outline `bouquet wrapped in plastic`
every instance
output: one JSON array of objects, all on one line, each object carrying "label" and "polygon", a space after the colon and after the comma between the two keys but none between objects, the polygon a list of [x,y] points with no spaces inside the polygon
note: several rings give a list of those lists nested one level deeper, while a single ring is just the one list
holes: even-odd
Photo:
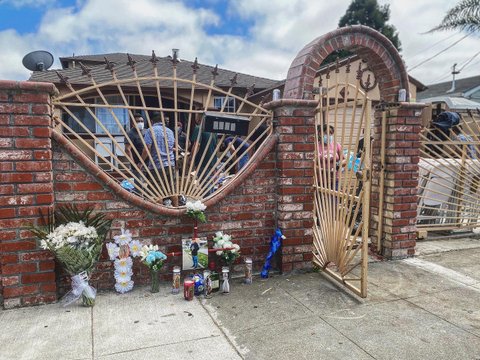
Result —
[{"label": "bouquet wrapped in plastic", "polygon": [[230,266],[240,255],[240,246],[232,242],[231,236],[220,231],[216,233],[213,239],[214,244],[213,245],[213,249],[215,249],[218,256],[223,260],[226,265]]},{"label": "bouquet wrapped in plastic", "polygon": [[81,297],[84,306],[93,306],[95,302],[96,290],[88,282],[89,278],[95,267],[101,253],[103,242],[110,228],[112,221],[105,218],[104,214],[93,214],[93,209],[79,211],[76,207],[67,205],[48,215],[48,221],[44,227],[33,227],[32,231],[41,241],[41,248],[50,250],[65,269],[72,277],[72,290],[66,294],[62,301],[66,307]]}]

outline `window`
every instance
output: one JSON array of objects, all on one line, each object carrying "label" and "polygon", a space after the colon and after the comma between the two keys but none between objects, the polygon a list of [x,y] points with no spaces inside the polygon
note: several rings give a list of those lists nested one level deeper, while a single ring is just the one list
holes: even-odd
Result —
[{"label": "window", "polygon": [[[128,111],[126,108],[113,108],[111,112],[107,106],[103,108],[96,108],[96,115],[97,117],[108,131],[109,133],[114,134],[120,134],[122,133],[112,113],[113,112],[120,123],[124,129],[128,129],[129,122]],[[107,96],[106,99],[107,103],[111,105],[125,105],[120,96]],[[105,132],[100,125],[96,122],[96,134],[105,134]],[[96,98],[96,103],[103,104],[103,102],[100,98]]]},{"label": "window", "polygon": [[[63,120],[75,133],[82,134],[86,134],[87,132],[84,127],[81,126],[76,119],[82,122],[85,127],[90,131],[94,133],[95,131],[95,120],[87,110],[86,108],[80,107],[69,107],[69,111],[74,115],[72,117],[66,110],[63,114]],[[71,131],[65,128],[65,132],[69,132]]]},{"label": "window", "polygon": [[[75,132],[81,134],[86,134],[87,132],[84,127],[81,126],[75,118],[77,118],[90,132],[97,134],[106,134],[106,133],[90,113],[86,107],[76,107],[70,106],[69,111],[75,116],[71,116],[68,112],[63,112],[63,118],[66,124]],[[90,107],[91,110],[101,122],[108,132],[114,135],[120,135],[122,133],[113,115],[108,107],[100,107],[96,108]],[[129,130],[129,119],[128,110],[124,108],[113,108],[112,110],[119,122],[125,130]],[[106,96],[107,104],[114,105],[124,105],[124,104],[120,96]],[[95,104],[103,104],[103,101],[99,98],[95,98]]]},{"label": "window", "polygon": [[235,98],[231,97],[214,97],[214,108],[220,110],[221,110],[224,105],[224,112],[234,112],[236,111],[235,102]]}]

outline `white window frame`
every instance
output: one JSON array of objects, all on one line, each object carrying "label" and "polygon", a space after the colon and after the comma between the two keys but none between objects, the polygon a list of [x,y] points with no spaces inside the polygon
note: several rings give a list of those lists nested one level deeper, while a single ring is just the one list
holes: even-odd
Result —
[{"label": "white window frame", "polygon": [[236,100],[234,97],[220,96],[214,96],[213,103],[215,109],[221,110],[226,100],[227,101],[228,101],[224,108],[224,112],[236,113]]}]

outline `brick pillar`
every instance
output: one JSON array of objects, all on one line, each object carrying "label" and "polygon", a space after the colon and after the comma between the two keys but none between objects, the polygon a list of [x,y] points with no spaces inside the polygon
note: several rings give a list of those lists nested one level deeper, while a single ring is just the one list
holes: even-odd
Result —
[{"label": "brick pillar", "polygon": [[4,308],[51,302],[56,301],[56,288],[53,256],[49,252],[39,249],[36,238],[27,230],[29,225],[38,223],[40,211],[45,212],[53,207],[52,161],[51,140],[51,114],[50,97],[56,90],[52,84],[27,82],[0,81],[0,264],[1,292]]},{"label": "brick pillar", "polygon": [[313,195],[312,191],[313,179],[314,133],[314,111],[317,101],[285,99],[268,104],[270,108],[274,110],[275,131],[278,136],[277,151],[277,175],[278,179],[277,192],[277,215],[278,225],[282,230],[287,239],[283,243],[281,251],[281,272],[288,272],[312,267],[312,253]]},{"label": "brick pillar", "polygon": [[[383,230],[381,236],[381,249],[376,249],[388,259],[397,259],[414,255],[416,242],[417,200],[420,150],[421,111],[425,105],[417,104],[401,103],[398,107],[385,109],[387,117],[384,190],[383,221]],[[372,165],[371,221],[372,244],[376,245],[379,217],[379,202],[380,196],[379,181],[381,164],[380,160],[381,112],[375,117]]]}]

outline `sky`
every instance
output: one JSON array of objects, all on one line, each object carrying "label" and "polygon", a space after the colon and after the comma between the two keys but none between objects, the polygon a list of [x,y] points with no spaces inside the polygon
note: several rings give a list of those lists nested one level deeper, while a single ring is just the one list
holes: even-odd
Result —
[{"label": "sky", "polygon": [[[199,62],[235,71],[278,80],[285,78],[289,67],[298,52],[312,40],[336,28],[339,20],[350,4],[349,0],[127,0],[0,0],[0,79],[27,80],[31,73],[22,66],[23,55],[35,50],[48,50],[56,58],[52,68],[60,68],[58,58],[64,56],[124,52],[149,55],[153,49],[159,57],[170,55],[172,47],[180,49],[180,58],[193,61],[196,56]],[[480,75],[480,54],[474,57],[480,50],[480,34],[466,36],[460,32],[450,31],[424,34],[439,23],[448,9],[454,6],[459,0],[379,0],[379,4],[390,4],[390,22],[398,29],[402,47],[401,53],[410,74],[426,85],[451,80],[451,66],[457,62],[457,69],[464,67],[457,78]],[[431,57],[435,57],[421,66],[416,66]],[[436,56],[440,52],[458,41],[455,45]]]}]

